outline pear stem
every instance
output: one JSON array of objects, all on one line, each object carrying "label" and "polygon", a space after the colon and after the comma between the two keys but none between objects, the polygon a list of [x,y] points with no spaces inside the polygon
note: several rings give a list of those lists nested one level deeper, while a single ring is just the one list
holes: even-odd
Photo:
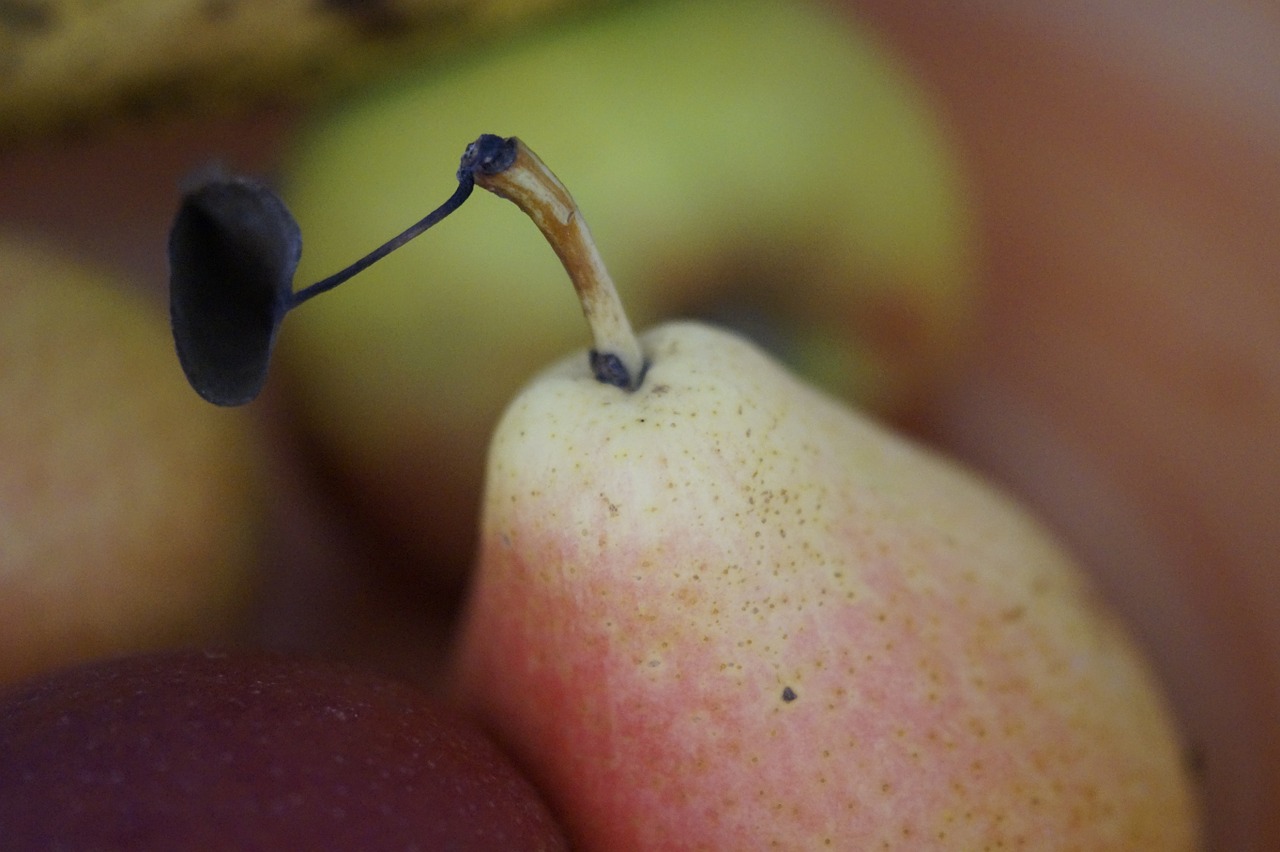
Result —
[{"label": "pear stem", "polygon": [[503,141],[514,155],[509,164],[494,169],[476,168],[473,173],[476,185],[513,202],[532,219],[553,248],[571,278],[593,337],[591,366],[597,381],[634,391],[642,382],[646,364],[639,342],[631,326],[613,281],[605,266],[586,223],[571,195],[550,169],[515,136]]}]

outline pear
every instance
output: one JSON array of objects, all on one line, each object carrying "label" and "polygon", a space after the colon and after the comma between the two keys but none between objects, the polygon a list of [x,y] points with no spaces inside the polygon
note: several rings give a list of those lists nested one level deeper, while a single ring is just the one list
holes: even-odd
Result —
[{"label": "pear", "polygon": [[0,559],[0,684],[79,661],[140,651],[238,639],[254,622],[262,591],[258,567],[267,489],[259,441],[249,419],[202,405],[185,388],[167,347],[164,312],[138,295],[119,276],[17,234],[0,233]]},{"label": "pear", "polygon": [[579,354],[540,376],[515,400],[498,427],[490,453],[479,562],[458,665],[460,693],[532,771],[570,824],[577,849],[882,847],[1192,849],[1195,835],[1190,792],[1171,719],[1143,659],[1068,557],[1019,509],[968,474],[804,385],[745,340],[702,324],[664,324],[641,338],[651,363],[641,388],[631,393],[598,383]]},{"label": "pear", "polygon": [[[497,734],[547,793],[578,849],[1061,848],[1191,849],[1199,831],[1194,796],[1173,719],[1145,660],[1076,564],[1034,520],[972,474],[900,437],[794,377],[749,341],[691,321],[658,326],[630,346],[625,329],[600,327],[614,292],[577,210],[535,159],[534,166],[476,180],[533,214],[577,284],[597,341],[590,358],[576,354],[537,377],[507,408],[490,446],[479,557],[456,662],[455,696]],[[613,342],[620,341],[631,382],[601,381]]]}]

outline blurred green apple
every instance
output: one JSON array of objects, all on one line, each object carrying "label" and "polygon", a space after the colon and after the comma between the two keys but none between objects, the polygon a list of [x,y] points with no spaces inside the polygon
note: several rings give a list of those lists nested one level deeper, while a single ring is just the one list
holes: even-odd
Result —
[{"label": "blurred green apple", "polygon": [[262,504],[254,448],[244,417],[206,405],[190,392],[176,363],[163,309],[128,293],[109,275],[12,236],[0,238],[0,406],[0,626],[0,682],[75,661],[107,654],[169,646],[233,635],[250,615]]},{"label": "blurred green apple", "polygon": [[[814,6],[792,2],[655,2],[575,19],[451,66],[438,65],[325,115],[301,135],[285,167],[285,194],[305,233],[299,286],[331,273],[426,212],[450,192],[461,146],[481,132],[516,133],[557,165],[583,207],[638,326],[679,315],[709,318],[744,330],[807,376],[877,411],[890,413],[907,408],[953,353],[967,326],[971,276],[969,232],[957,168],[923,96],[872,38]],[[583,322],[555,258],[517,212],[482,200],[430,235],[369,270],[342,294],[302,309],[280,340],[280,357],[300,412],[376,518],[388,518],[405,543],[461,570],[470,562],[486,440],[505,402],[540,364],[580,344]]]}]

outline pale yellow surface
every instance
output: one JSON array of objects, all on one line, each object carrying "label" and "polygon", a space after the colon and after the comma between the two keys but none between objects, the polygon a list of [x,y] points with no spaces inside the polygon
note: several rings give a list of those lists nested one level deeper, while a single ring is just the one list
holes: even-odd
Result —
[{"label": "pale yellow surface", "polygon": [[0,681],[84,658],[228,636],[245,615],[253,584],[253,560],[262,511],[256,451],[244,414],[214,408],[200,400],[185,382],[177,363],[162,306],[130,296],[108,275],[14,238],[0,238],[0,551]]}]

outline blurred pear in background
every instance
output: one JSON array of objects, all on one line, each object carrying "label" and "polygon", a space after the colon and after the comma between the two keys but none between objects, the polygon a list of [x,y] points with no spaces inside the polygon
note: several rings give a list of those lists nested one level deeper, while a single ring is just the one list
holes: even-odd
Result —
[{"label": "blurred pear in background", "polygon": [[252,616],[263,505],[258,453],[244,417],[203,404],[190,390],[175,363],[164,310],[129,293],[112,276],[13,235],[1,235],[0,242],[0,504],[0,683],[50,668],[100,656],[236,638]]}]

